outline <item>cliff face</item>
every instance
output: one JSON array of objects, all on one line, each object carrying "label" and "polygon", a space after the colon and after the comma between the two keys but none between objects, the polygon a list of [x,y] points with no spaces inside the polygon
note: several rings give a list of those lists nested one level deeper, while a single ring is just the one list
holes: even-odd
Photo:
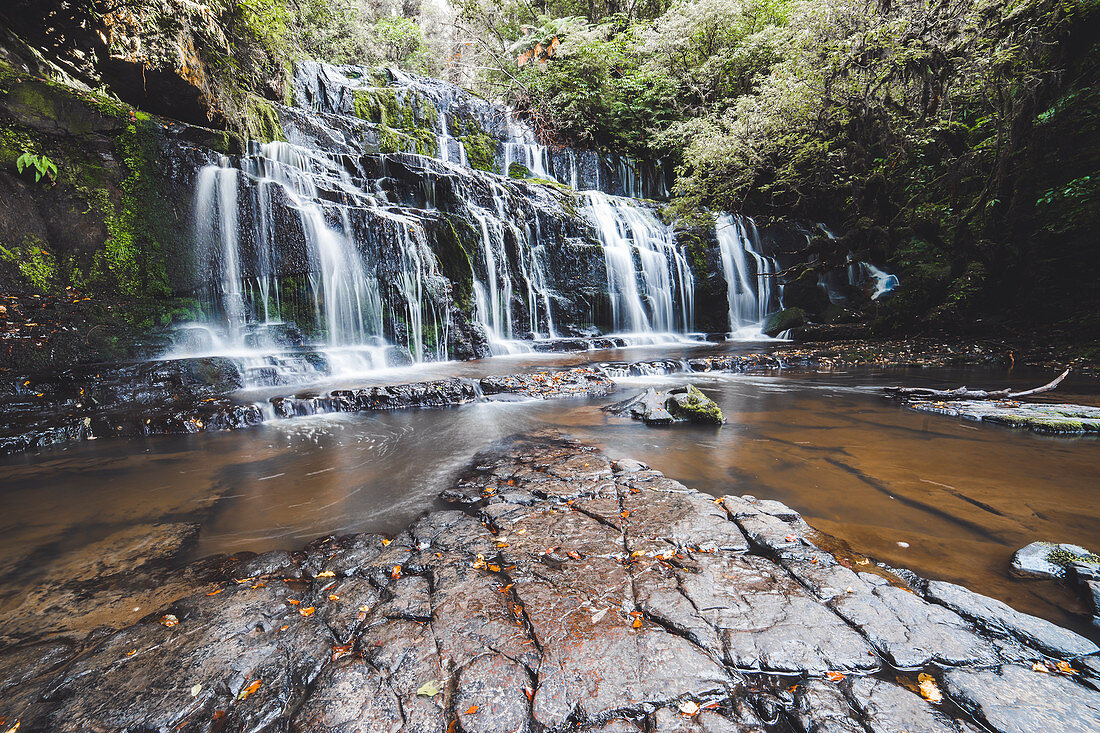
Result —
[{"label": "cliff face", "polygon": [[109,91],[123,101],[155,114],[197,125],[229,129],[243,136],[260,138],[272,136],[270,102],[285,99],[286,68],[290,55],[287,7],[278,1],[243,4],[213,0],[126,0],[114,3],[71,6],[58,0],[13,0],[11,9],[0,16],[0,25],[6,26],[0,55],[17,67],[42,75]]}]

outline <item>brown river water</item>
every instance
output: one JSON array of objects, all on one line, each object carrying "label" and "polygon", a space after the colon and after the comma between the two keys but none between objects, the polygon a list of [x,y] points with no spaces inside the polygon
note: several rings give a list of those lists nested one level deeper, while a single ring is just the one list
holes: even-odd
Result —
[{"label": "brown river water", "polygon": [[[605,413],[600,407],[648,386],[662,388],[687,381],[678,375],[621,379],[619,393],[605,399],[477,403],[453,408],[297,418],[230,433],[92,442],[0,459],[0,598],[11,599],[46,566],[94,564],[92,544],[136,526],[162,522],[196,522],[202,527],[191,555],[296,547],[321,534],[366,531],[397,533],[426,510],[440,506],[436,498],[476,452],[513,433],[551,425],[600,446],[612,457],[635,457],[687,485],[717,495],[732,493],[779,499],[801,512],[812,525],[873,558],[929,577],[957,582],[1093,636],[1082,603],[1057,583],[1012,578],[1008,568],[1013,551],[1033,540],[1057,540],[1100,549],[1100,439],[1050,437],[911,411],[881,396],[876,388],[888,384],[1000,387],[1041,385],[1053,375],[1027,371],[926,369],[744,375],[691,375],[690,380],[720,404],[728,422],[722,427],[679,426],[656,429]],[[599,359],[644,359],[666,354],[641,349],[619,354],[508,357],[481,363],[427,367],[414,378],[515,372]],[[1059,401],[1100,402],[1100,383],[1070,377],[1055,394]]]}]

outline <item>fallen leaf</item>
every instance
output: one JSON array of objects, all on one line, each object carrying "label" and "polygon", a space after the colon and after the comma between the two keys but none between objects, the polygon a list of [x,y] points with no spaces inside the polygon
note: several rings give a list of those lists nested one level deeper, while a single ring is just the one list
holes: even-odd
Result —
[{"label": "fallen leaf", "polygon": [[160,623],[166,627],[173,627],[179,623],[178,618],[174,615],[170,614],[166,614],[160,619]]},{"label": "fallen leaf", "polygon": [[632,627],[636,629],[642,627],[643,623],[641,619],[639,618],[635,618],[632,623]]},{"label": "fallen leaf", "polygon": [[126,656],[129,657],[134,655],[138,652],[136,648],[128,652],[127,652]]},{"label": "fallen leaf", "polygon": [[16,720],[15,724],[11,727],[6,730],[5,733],[15,733],[19,729],[21,724],[21,720]]},{"label": "fallen leaf", "polygon": [[213,596],[219,594],[223,592],[224,588],[220,588],[206,594],[208,596]]},{"label": "fallen leaf", "polygon": [[296,599],[288,599],[287,602],[291,604],[296,606],[300,604],[300,600]]},{"label": "fallen leaf", "polygon": [[352,653],[354,648],[354,644],[351,643],[343,645],[337,645],[333,646],[331,660],[335,661]]},{"label": "fallen leaf", "polygon": [[500,572],[500,565],[490,564],[488,566],[487,564],[487,569],[492,572],[496,573]]},{"label": "fallen leaf", "polygon": [[846,675],[840,672],[836,671],[827,671],[826,676],[830,681],[835,682],[839,682],[844,679],[845,679]]},{"label": "fallen leaf", "polygon": [[479,706],[477,705],[473,705],[465,711],[465,714],[470,715],[476,713],[479,708]]},{"label": "fallen leaf", "polygon": [[1037,672],[1040,672],[1048,675],[1049,671],[1046,666],[1046,665],[1040,662],[1036,662],[1032,665],[1032,669]]},{"label": "fallen leaf", "polygon": [[919,689],[921,696],[930,702],[935,703],[942,702],[943,698],[942,694],[938,687],[934,678],[930,674],[924,673],[918,674]]},{"label": "fallen leaf", "polygon": [[260,688],[262,683],[261,680],[255,680],[246,687],[239,693],[238,700],[242,701],[246,699]]},{"label": "fallen leaf", "polygon": [[402,573],[402,569],[400,565],[393,566],[391,573],[391,577],[394,579],[400,579]]},{"label": "fallen leaf", "polygon": [[339,595],[334,593],[332,593],[328,595],[328,600],[333,601],[338,601],[339,599]]},{"label": "fallen leaf", "polygon": [[440,680],[430,680],[417,689],[416,694],[419,696],[427,697],[431,698],[441,693]]},{"label": "fallen leaf", "polygon": [[243,584],[252,582],[256,578],[252,577],[247,578],[239,579],[234,579],[234,581],[238,584]]},{"label": "fallen leaf", "polygon": [[335,571],[328,570],[314,575],[315,578],[328,578],[335,577]]},{"label": "fallen leaf", "polygon": [[382,542],[383,546],[387,546],[393,541],[388,539],[387,539],[383,539]]},{"label": "fallen leaf", "polygon": [[201,684],[196,684],[190,688],[190,692],[192,697],[197,697],[200,692],[201,692],[202,688]]},{"label": "fallen leaf", "polygon": [[1059,672],[1066,675],[1075,675],[1079,672],[1076,670],[1068,663],[1064,661],[1057,661],[1056,666]]},{"label": "fallen leaf", "polygon": [[687,700],[680,703],[678,706],[679,711],[683,714],[689,716],[694,716],[699,712],[700,706],[695,702],[691,700]]},{"label": "fallen leaf", "polygon": [[308,617],[314,614],[315,610],[315,607],[312,606],[308,607],[299,609],[299,613],[304,617]]}]

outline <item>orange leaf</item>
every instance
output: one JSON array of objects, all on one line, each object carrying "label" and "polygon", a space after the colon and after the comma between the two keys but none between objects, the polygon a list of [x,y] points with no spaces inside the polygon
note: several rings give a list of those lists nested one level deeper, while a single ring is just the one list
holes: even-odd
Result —
[{"label": "orange leaf", "polygon": [[636,629],[641,628],[642,624],[642,620],[639,618],[635,618],[632,624],[632,627]]},{"label": "orange leaf", "polygon": [[220,588],[216,590],[206,594],[208,596],[213,596],[219,594],[223,592],[224,588]]},{"label": "orange leaf", "polygon": [[834,682],[838,682],[845,679],[846,675],[840,672],[836,671],[827,671],[826,676],[830,681]]},{"label": "orange leaf", "polygon": [[255,680],[242,690],[237,699],[242,701],[246,699],[260,688],[262,683],[261,680]]},{"label": "orange leaf", "polygon": [[476,713],[479,708],[479,706],[478,705],[474,705],[467,709],[465,714],[470,715]]},{"label": "orange leaf", "polygon": [[400,565],[395,565],[391,573],[391,577],[394,579],[399,579],[401,576],[402,569]]},{"label": "orange leaf", "polygon": [[354,645],[350,643],[345,645],[335,645],[332,649],[332,661],[336,661],[342,657],[352,653]]},{"label": "orange leaf", "polygon": [[308,617],[314,614],[315,610],[315,607],[312,606],[308,607],[299,609],[299,613],[304,617]]},{"label": "orange leaf", "polygon": [[292,605],[298,605],[300,604],[300,600],[296,599],[289,599],[286,601]]}]

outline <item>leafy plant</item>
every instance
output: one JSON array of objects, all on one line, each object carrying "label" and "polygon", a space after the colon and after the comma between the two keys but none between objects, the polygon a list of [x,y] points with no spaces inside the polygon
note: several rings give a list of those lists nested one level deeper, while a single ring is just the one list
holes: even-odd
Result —
[{"label": "leafy plant", "polygon": [[51,184],[56,182],[58,171],[56,164],[46,156],[36,154],[26,151],[17,159],[16,164],[17,170],[21,174],[26,170],[33,167],[35,171],[35,181],[40,182],[44,176],[50,180]]}]

